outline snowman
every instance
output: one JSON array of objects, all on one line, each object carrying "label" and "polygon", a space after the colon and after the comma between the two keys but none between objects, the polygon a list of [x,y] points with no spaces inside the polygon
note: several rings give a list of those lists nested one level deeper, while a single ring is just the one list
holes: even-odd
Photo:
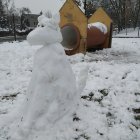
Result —
[{"label": "snowman", "polygon": [[[38,24],[37,28],[30,33],[27,37],[28,42],[32,45],[43,45],[36,53],[34,57],[34,61],[33,72],[30,84],[28,90],[27,97],[23,105],[24,107],[22,113],[21,121],[15,133],[12,137],[12,140],[34,140],[29,136],[39,131],[48,131],[52,127],[57,127],[57,122],[61,122],[62,118],[63,118],[68,114],[73,112],[76,107],[76,102],[77,104],[80,94],[85,86],[87,75],[87,68],[83,69],[79,78],[79,82],[77,87],[76,80],[74,74],[65,54],[64,48],[61,44],[62,40],[62,37],[59,26],[60,18],[59,14],[48,18],[46,15],[41,15],[38,19]],[[52,139],[47,139],[50,140]]]}]

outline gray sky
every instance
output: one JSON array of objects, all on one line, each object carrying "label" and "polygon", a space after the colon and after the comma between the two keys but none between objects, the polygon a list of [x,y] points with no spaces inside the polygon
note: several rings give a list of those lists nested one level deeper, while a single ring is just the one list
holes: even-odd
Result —
[{"label": "gray sky", "polygon": [[62,2],[66,1],[64,0],[14,0],[15,2],[15,4],[17,8],[26,7],[31,8],[29,9],[33,12],[32,13],[38,14],[36,13],[40,13],[41,10],[44,11],[50,10],[54,13],[58,12],[62,4]]}]

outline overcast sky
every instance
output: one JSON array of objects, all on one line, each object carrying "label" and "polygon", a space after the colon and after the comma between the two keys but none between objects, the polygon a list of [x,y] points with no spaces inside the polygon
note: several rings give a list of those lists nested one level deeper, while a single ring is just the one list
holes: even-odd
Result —
[{"label": "overcast sky", "polygon": [[14,0],[15,2],[16,7],[19,8],[24,7],[28,7],[31,11],[32,13],[37,14],[41,12],[39,11],[45,11],[50,10],[54,13],[58,12],[62,4],[65,0]]}]

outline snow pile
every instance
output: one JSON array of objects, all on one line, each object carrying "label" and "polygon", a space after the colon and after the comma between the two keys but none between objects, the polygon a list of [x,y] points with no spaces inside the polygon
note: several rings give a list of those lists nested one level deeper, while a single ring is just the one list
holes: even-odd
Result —
[{"label": "snow pile", "polygon": [[79,62],[83,62],[85,57],[85,55],[81,53],[77,54],[76,54],[71,57],[69,56],[67,57],[71,64],[74,64]]},{"label": "snow pile", "polygon": [[92,23],[88,24],[88,28],[91,29],[89,28],[95,27],[105,34],[108,32],[107,27],[106,25],[100,22],[95,22],[97,23]]},{"label": "snow pile", "polygon": [[[33,70],[32,77],[30,84],[28,88],[27,95],[22,105],[16,113],[16,109],[11,117],[6,123],[11,123],[9,134],[9,138],[12,140],[41,140],[46,139],[53,140],[60,139],[58,140],[68,139],[69,135],[67,136],[61,135],[60,131],[64,131],[65,127],[69,127],[71,123],[71,117],[73,113],[76,108],[80,95],[85,86],[87,77],[87,71],[86,67],[80,72],[79,81],[78,87],[76,84],[76,80],[73,72],[65,54],[64,49],[60,43],[62,39],[61,33],[58,25],[59,23],[60,17],[55,15],[51,18],[47,18],[47,17],[43,15],[38,19],[39,23],[39,27],[38,27],[28,35],[27,40],[32,45],[40,45],[42,46],[35,54]],[[17,122],[12,123],[15,120]],[[65,126],[63,125],[65,121]]]}]

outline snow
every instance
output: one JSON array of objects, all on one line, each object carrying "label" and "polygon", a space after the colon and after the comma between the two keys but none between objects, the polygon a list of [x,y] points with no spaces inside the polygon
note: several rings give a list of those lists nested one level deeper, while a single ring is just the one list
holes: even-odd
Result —
[{"label": "snow", "polygon": [[[120,31],[119,35],[117,32],[119,32],[117,30],[113,32],[113,36],[115,37],[140,37],[140,28],[138,26],[134,31],[134,28],[128,28],[121,31]],[[139,36],[138,36],[138,35],[139,35]]]},{"label": "snow", "polygon": [[[11,140],[42,140],[46,139],[53,140],[85,140],[83,139],[90,140],[140,140],[140,121],[135,118],[140,115],[132,110],[139,109],[140,97],[140,40],[135,38],[131,39],[113,39],[113,43],[112,48],[85,54],[77,54],[73,56],[65,56],[64,49],[60,44],[62,38],[59,27],[58,28],[59,17],[56,15],[49,19],[43,15],[39,19],[39,27],[29,34],[28,39],[29,43],[26,41],[22,42],[4,43],[0,44],[0,140],[6,140],[7,138]],[[105,33],[105,28],[98,23],[90,24],[89,28],[93,25],[100,28]],[[88,73],[88,78],[86,84],[87,71],[87,67],[89,68]],[[86,83],[84,91],[83,90]],[[28,88],[29,81],[30,83]]]},{"label": "snow", "polygon": [[[60,19],[56,19],[58,18],[54,16],[52,20],[46,17],[44,16],[46,15],[43,15],[39,17],[38,20],[39,24],[38,22],[38,27],[32,32],[28,35],[28,41],[33,45],[38,45],[36,44],[40,45],[40,44],[44,45],[48,44],[46,45],[59,42],[59,44],[62,40],[62,37],[57,21],[58,20]],[[55,35],[55,39],[54,37]],[[53,37],[53,41],[52,39]]]},{"label": "snow", "polygon": [[108,32],[106,25],[100,22],[94,22],[96,23],[92,23],[88,24],[88,28],[91,29],[89,28],[95,27],[105,34]]},{"label": "snow", "polygon": [[0,26],[0,31],[9,31],[9,29],[7,28],[1,28]]},{"label": "snow", "polygon": [[85,13],[84,4],[82,0],[80,0],[80,4],[82,5],[78,6],[81,10],[84,14]]},{"label": "snow", "polygon": [[[134,117],[136,114],[131,110],[134,108],[139,108],[140,96],[140,51],[140,39],[113,39],[113,44],[112,48],[94,52],[95,53],[89,53],[85,56],[81,54],[76,55],[68,57],[68,59],[77,78],[80,70],[86,66],[87,64],[89,68],[87,85],[84,91],[82,92],[78,107],[74,115],[72,116],[68,116],[63,118],[63,125],[58,124],[59,131],[55,134],[62,140],[65,138],[68,140],[76,139],[81,140],[88,139],[92,140],[96,139],[101,140],[140,140],[140,122],[135,120]],[[30,46],[25,40],[24,42],[4,43],[0,45],[0,86],[1,84],[0,91],[0,140],[6,140],[8,133],[7,135],[8,128],[10,124],[15,122],[8,123],[4,118],[7,118],[7,116],[12,116],[21,105],[24,105],[20,103],[27,97],[27,89],[32,73],[33,61],[33,57],[35,54],[42,46]],[[5,127],[1,127],[4,121],[5,120]],[[57,130],[50,130],[51,134]],[[13,98],[13,94],[18,95]],[[40,136],[44,136],[41,133]],[[44,140],[41,137],[40,140]]]},{"label": "snow", "polygon": [[[26,92],[26,96],[21,104],[18,109],[8,115],[4,120],[2,126],[9,124],[8,130],[9,128],[8,136],[10,140],[25,140],[37,139],[35,140],[48,139],[52,140],[61,139],[60,133],[61,127],[64,128],[63,125],[64,122],[70,126],[71,120],[69,119],[72,115],[76,109],[77,104],[80,98],[80,92],[82,92],[86,84],[87,75],[88,71],[86,66],[82,68],[82,69],[79,73],[78,84],[76,84],[76,79],[69,62],[65,54],[63,46],[60,44],[62,40],[62,36],[58,25],[60,20],[60,15],[54,15],[51,19],[43,15],[39,17],[39,27],[32,31],[27,37],[28,42],[32,45],[40,45],[40,48],[36,52],[34,56],[33,71],[31,78],[31,81]],[[11,94],[10,97],[7,95],[2,97],[2,101],[5,98],[13,98],[21,94],[16,92],[15,94]],[[66,137],[62,138],[65,139]]]}]

